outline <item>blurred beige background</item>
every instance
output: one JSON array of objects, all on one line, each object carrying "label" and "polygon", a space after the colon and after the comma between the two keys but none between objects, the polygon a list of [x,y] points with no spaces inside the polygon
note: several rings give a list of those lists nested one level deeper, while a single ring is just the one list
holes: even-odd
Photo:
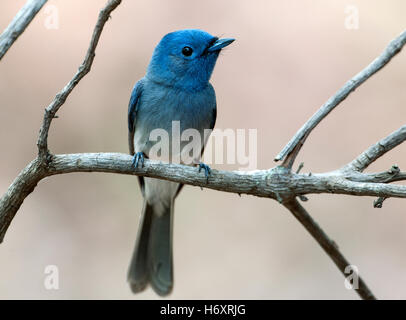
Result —
[{"label": "blurred beige background", "polygon": [[[53,153],[87,152],[127,152],[127,106],[132,86],[143,76],[153,49],[162,36],[170,31],[191,27],[203,29],[213,34],[238,39],[220,57],[212,78],[218,101],[217,128],[258,128],[258,168],[264,169],[274,166],[273,158],[302,124],[346,81],[373,60],[393,38],[403,31],[406,2],[401,0],[325,1],[244,1],[126,0],[115,10],[103,33],[91,73],[82,80],[61,110],[51,129],[50,148]],[[107,174],[71,174],[45,179],[26,200],[13,222],[0,249],[0,298],[77,299],[154,299],[158,297],[150,289],[139,295],[132,295],[126,282],[126,273],[133,247],[141,203],[136,177]],[[344,288],[344,279],[336,267],[297,221],[275,201],[186,187],[177,199],[175,225],[175,286],[171,299],[239,299],[358,299],[357,294]],[[78,1],[51,1],[47,4],[58,10],[59,29],[46,29],[48,14],[45,7],[0,62],[0,193],[4,192],[18,173],[36,155],[36,140],[44,109],[73,75],[83,58],[99,11],[106,0]],[[388,199],[381,210],[372,208],[373,198],[330,195],[311,195],[305,206],[324,229],[339,245],[346,257],[356,265],[378,298],[406,299],[406,200]],[[406,52],[402,52],[386,67],[357,90],[312,133],[297,161],[305,161],[304,171],[321,172],[341,167],[370,145],[406,123]],[[374,164],[369,170],[385,170],[395,163],[406,170],[406,146],[402,145]],[[0,30],[5,28],[25,1],[3,0],[0,4]],[[60,290],[45,290],[44,283],[46,265],[58,265]],[[359,30],[347,30],[344,25],[347,5],[355,5],[359,11]],[[233,170],[234,166],[215,166]]]}]

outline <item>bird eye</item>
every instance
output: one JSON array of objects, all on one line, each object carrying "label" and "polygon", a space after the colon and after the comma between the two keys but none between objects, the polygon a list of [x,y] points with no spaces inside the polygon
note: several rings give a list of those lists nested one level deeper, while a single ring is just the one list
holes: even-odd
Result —
[{"label": "bird eye", "polygon": [[187,46],[185,46],[182,50],[182,54],[185,56],[191,56],[193,52],[193,49],[191,47]]}]

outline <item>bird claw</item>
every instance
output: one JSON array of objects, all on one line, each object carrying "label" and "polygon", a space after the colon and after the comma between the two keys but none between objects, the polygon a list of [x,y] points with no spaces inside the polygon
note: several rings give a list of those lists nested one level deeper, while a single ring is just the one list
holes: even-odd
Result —
[{"label": "bird claw", "polygon": [[209,166],[203,163],[199,163],[199,174],[203,168],[205,172],[206,182],[208,182],[209,176],[211,174],[211,170]]},{"label": "bird claw", "polygon": [[132,164],[136,169],[138,166],[139,161],[141,161],[141,167],[145,166],[144,165],[144,156],[143,152],[138,152],[134,154]]}]

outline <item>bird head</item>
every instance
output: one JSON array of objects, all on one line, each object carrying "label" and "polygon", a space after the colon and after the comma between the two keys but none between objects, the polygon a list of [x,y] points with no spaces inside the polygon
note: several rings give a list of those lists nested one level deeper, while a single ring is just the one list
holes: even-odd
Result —
[{"label": "bird head", "polygon": [[206,32],[195,29],[188,29],[173,32],[164,36],[155,49],[147,71],[147,78],[167,86],[171,86],[180,90],[195,91],[199,91],[207,86],[219,54],[222,49],[232,43],[235,40],[230,38],[220,39]]}]

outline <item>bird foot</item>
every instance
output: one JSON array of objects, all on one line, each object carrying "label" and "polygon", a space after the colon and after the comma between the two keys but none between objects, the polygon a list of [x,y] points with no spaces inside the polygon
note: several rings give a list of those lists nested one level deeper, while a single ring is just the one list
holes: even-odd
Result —
[{"label": "bird foot", "polygon": [[140,160],[141,162],[141,169],[144,165],[144,156],[143,152],[138,152],[134,154],[132,164],[136,169],[138,166]]},{"label": "bird foot", "polygon": [[211,170],[209,166],[203,163],[199,163],[199,174],[203,168],[203,171],[204,169],[206,180],[207,183],[208,181],[210,173],[211,175]]}]

